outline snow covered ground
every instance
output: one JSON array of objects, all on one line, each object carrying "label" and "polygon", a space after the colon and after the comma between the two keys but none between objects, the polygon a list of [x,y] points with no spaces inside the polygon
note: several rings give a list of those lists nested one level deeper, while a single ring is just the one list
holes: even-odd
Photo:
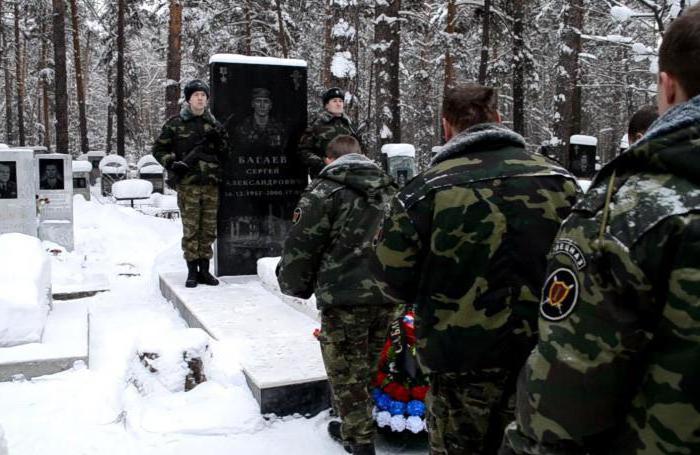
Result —
[{"label": "snow covered ground", "polygon": [[[97,197],[87,203],[79,195],[75,199],[75,252],[61,253],[52,259],[53,280],[76,280],[94,273],[106,274],[112,290],[81,300],[88,305],[91,317],[90,368],[78,362],[72,370],[54,375],[0,384],[0,453],[3,453],[2,432],[10,455],[83,454],[238,454],[341,454],[345,451],[327,437],[326,428],[330,416],[324,412],[311,419],[300,417],[264,418],[246,384],[238,362],[240,347],[233,343],[212,343],[213,358],[209,370],[209,381],[188,392],[161,391],[144,397],[127,381],[137,342],[147,334],[159,333],[166,337],[186,326],[172,306],[159,294],[157,276],[158,271],[182,271],[184,267],[179,245],[181,232],[181,221],[148,216],[129,208],[101,202]],[[400,441],[383,440],[377,453],[427,453],[421,449],[404,449]],[[54,305],[71,305],[76,301],[55,301]]]}]

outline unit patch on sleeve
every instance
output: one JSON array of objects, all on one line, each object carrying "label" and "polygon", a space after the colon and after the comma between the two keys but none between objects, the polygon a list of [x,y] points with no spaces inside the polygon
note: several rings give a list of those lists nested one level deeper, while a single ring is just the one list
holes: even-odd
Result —
[{"label": "unit patch on sleeve", "polygon": [[570,315],[577,303],[579,290],[578,282],[575,273],[566,268],[559,268],[552,273],[547,279],[543,288],[540,306],[540,313],[543,318],[552,321],[559,321],[564,319]]},{"label": "unit patch on sleeve", "polygon": [[302,209],[299,207],[298,207],[294,210],[292,218],[292,222],[295,226],[301,219],[302,215]]},{"label": "unit patch on sleeve", "polygon": [[574,263],[578,271],[582,270],[587,264],[586,258],[578,245],[576,245],[573,241],[566,239],[557,239],[552,248],[552,255],[563,254],[569,257]]}]

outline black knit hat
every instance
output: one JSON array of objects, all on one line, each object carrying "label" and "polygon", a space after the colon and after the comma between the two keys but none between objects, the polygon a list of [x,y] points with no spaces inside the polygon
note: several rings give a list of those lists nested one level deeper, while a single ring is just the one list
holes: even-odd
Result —
[{"label": "black knit hat", "polygon": [[198,91],[202,91],[206,94],[208,99],[210,97],[210,93],[208,85],[199,79],[195,79],[188,82],[185,86],[184,91],[185,99],[188,103],[192,94]]},{"label": "black knit hat", "polygon": [[343,100],[344,100],[345,94],[341,89],[337,87],[333,87],[328,90],[322,95],[323,105],[325,106],[331,99],[335,98],[339,98]]}]

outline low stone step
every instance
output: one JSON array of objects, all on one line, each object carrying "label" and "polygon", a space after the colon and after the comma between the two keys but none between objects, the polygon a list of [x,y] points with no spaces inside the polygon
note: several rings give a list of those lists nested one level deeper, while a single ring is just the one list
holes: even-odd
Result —
[{"label": "low stone step", "polygon": [[165,273],[160,275],[160,288],[164,296],[174,304],[190,327],[202,328],[215,339],[234,341],[242,347],[243,353],[241,362],[247,382],[260,407],[261,413],[314,415],[330,406],[329,389],[318,342],[312,334],[319,324],[315,320],[291,308],[264,287],[257,276],[219,277],[221,285],[213,287],[201,285],[195,288],[186,288],[184,284],[186,275],[182,273]]},{"label": "low stone step", "polygon": [[4,348],[0,348],[0,381],[8,381],[21,376],[27,379],[60,372],[72,368],[76,361],[83,361],[87,366],[89,362],[89,314],[86,302],[54,302],[46,323],[41,343],[33,343]]}]

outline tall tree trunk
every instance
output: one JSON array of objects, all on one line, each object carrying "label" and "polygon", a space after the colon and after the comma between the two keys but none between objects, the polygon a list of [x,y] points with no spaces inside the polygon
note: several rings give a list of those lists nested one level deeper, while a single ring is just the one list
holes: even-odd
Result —
[{"label": "tall tree trunk", "polygon": [[125,76],[124,59],[125,37],[125,4],[126,0],[118,0],[117,27],[117,69],[116,92],[116,108],[117,126],[116,130],[117,148],[117,154],[121,156],[125,156]]},{"label": "tall tree trunk", "polygon": [[525,0],[512,0],[513,30],[513,80],[512,84],[513,88],[513,130],[525,136],[525,90],[524,86],[525,74],[526,56],[523,32],[524,28]]},{"label": "tall tree trunk", "polygon": [[[48,68],[48,63],[47,59],[48,55],[48,48],[47,43],[48,39],[47,34],[47,19],[42,18],[41,23],[41,65],[42,71],[40,79],[41,81],[41,99],[42,113],[43,135],[43,145],[47,148],[47,152],[51,150],[51,141],[49,107],[49,86],[48,75],[45,73]],[[44,7],[42,4],[42,12],[45,13]],[[48,18],[48,13],[43,16]]]},{"label": "tall tree trunk", "polygon": [[387,143],[397,143],[401,141],[400,97],[399,88],[400,23],[399,16],[401,0],[388,0],[382,3],[377,2],[375,10],[375,37],[374,41],[376,77],[375,96],[377,104],[376,109],[376,128],[380,146]]},{"label": "tall tree trunk", "polygon": [[244,49],[243,54],[248,56],[252,55],[252,13],[250,4],[250,0],[244,0],[243,2],[245,17],[245,26],[244,30],[245,34],[244,45]]},{"label": "tall tree trunk", "polygon": [[565,3],[563,13],[563,26],[561,30],[559,62],[556,71],[556,83],[555,110],[557,114],[554,126],[554,132],[557,138],[556,145],[557,154],[564,165],[569,166],[567,147],[570,136],[581,132],[581,89],[579,83],[580,74],[579,59],[582,44],[581,35],[584,24],[584,0],[571,0]]},{"label": "tall tree trunk", "polygon": [[288,47],[286,39],[286,34],[285,30],[283,17],[282,13],[281,0],[276,0],[276,9],[278,22],[279,36],[279,40],[282,51],[283,58],[288,58]]},{"label": "tall tree trunk", "polygon": [[66,6],[64,0],[52,0],[53,12],[53,33],[54,51],[55,73],[54,78],[55,88],[54,93],[55,97],[56,135],[56,152],[61,153],[68,153],[69,149],[68,126],[67,95],[66,50],[65,27],[65,20]]},{"label": "tall tree trunk", "polygon": [[444,91],[453,86],[456,79],[453,57],[451,53],[452,38],[455,32],[456,8],[455,0],[447,0],[447,8],[446,27],[445,32],[447,36],[448,40],[445,53],[444,64]]},{"label": "tall tree trunk", "polygon": [[491,10],[491,6],[492,0],[484,0],[483,13],[482,36],[478,82],[483,85],[486,84],[486,79],[487,75],[490,44],[490,32]]},{"label": "tall tree trunk", "polygon": [[78,9],[76,0],[70,0],[72,25],[72,37],[76,86],[76,90],[79,113],[79,123],[81,151],[85,155],[89,150],[89,146],[87,130],[87,124],[85,100],[85,87],[83,79],[84,72],[81,60],[81,51],[79,39],[80,33]]},{"label": "tall tree trunk", "polygon": [[343,0],[331,0],[329,4],[329,13],[326,24],[326,42],[325,49],[324,80],[326,87],[339,87],[348,92],[357,74],[357,57],[355,53],[356,49],[354,45],[357,35],[354,25],[357,5]]},{"label": "tall tree trunk", "polygon": [[[4,21],[0,20],[0,64],[3,68],[5,86],[4,90],[5,96],[5,138],[7,143],[10,144],[14,141],[13,133],[12,110],[12,99],[13,87],[12,78],[7,56],[9,53],[9,47],[7,41],[7,36],[4,25]],[[3,0],[0,0],[0,17],[4,17],[4,4]]]},{"label": "tall tree trunk", "polygon": [[114,110],[113,89],[113,68],[111,62],[109,62],[107,70],[107,100],[108,98],[107,113],[106,140],[105,147],[105,153],[109,155],[112,151],[113,135],[113,114]]},{"label": "tall tree trunk", "polygon": [[16,68],[15,77],[17,81],[17,91],[16,95],[19,142],[19,146],[25,146],[24,113],[25,81],[23,76],[22,47],[23,38],[19,24],[19,2],[15,2],[14,7],[14,23],[15,45],[15,60]]},{"label": "tall tree trunk", "polygon": [[167,80],[166,85],[166,97],[165,95],[166,106],[165,110],[166,118],[169,118],[177,114],[179,110],[178,102],[180,95],[180,88],[179,83],[181,76],[181,41],[182,19],[182,12],[183,6],[181,0],[170,0],[170,11],[166,76]]}]

